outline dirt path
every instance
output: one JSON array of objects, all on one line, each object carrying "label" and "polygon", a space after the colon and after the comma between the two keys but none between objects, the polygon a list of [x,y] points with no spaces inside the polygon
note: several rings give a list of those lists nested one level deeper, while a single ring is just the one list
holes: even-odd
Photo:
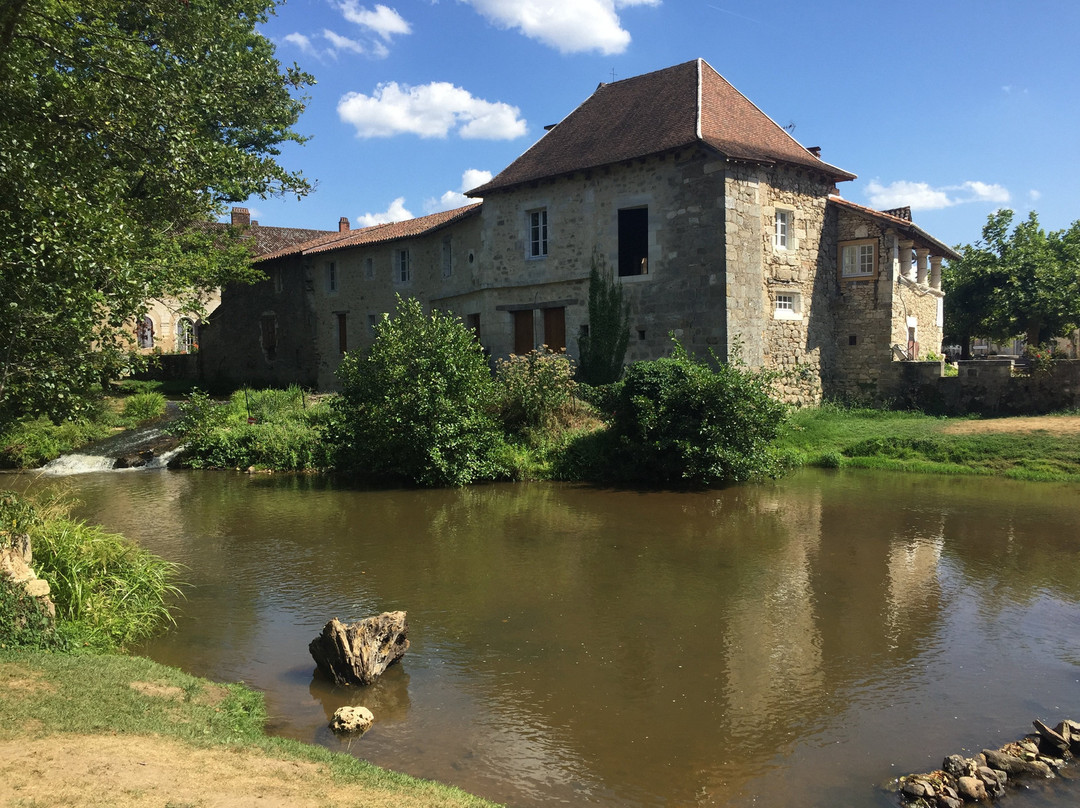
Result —
[{"label": "dirt path", "polygon": [[1032,416],[1030,417],[1011,417],[1007,418],[961,421],[950,424],[942,431],[947,434],[967,434],[1045,431],[1065,435],[1080,434],[1080,416]]},{"label": "dirt path", "polygon": [[202,749],[162,737],[102,735],[56,735],[34,740],[21,739],[0,741],[0,806],[48,806],[146,808],[229,808],[249,806],[264,808],[316,808],[320,806],[364,806],[368,808],[407,808],[448,804],[432,793],[429,800],[398,791],[334,782],[324,765],[271,758],[256,750]]}]

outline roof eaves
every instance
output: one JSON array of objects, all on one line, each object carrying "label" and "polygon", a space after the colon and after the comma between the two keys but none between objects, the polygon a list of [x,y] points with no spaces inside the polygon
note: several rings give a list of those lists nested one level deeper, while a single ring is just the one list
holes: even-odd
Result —
[{"label": "roof eaves", "polygon": [[834,194],[830,194],[828,200],[833,203],[859,214],[868,216],[890,225],[905,233],[915,236],[935,248],[946,258],[953,260],[959,260],[962,256],[953,249],[928,233],[910,220],[880,211],[852,202]]},{"label": "roof eaves", "polygon": [[454,215],[437,221],[429,226],[423,226],[418,229],[404,232],[389,234],[381,238],[374,231],[380,233],[393,230],[394,225],[404,225],[430,218],[438,217],[440,213],[401,222],[380,224],[357,231],[352,231],[353,238],[349,238],[311,245],[303,250],[303,256],[323,253],[333,249],[340,249],[390,243],[429,235],[479,213],[483,203],[475,203],[446,213],[454,213]]}]

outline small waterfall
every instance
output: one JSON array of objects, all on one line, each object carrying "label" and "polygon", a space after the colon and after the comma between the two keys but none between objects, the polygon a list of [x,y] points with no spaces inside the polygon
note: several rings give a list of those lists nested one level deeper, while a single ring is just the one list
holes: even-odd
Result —
[{"label": "small waterfall", "polygon": [[163,427],[178,415],[174,405],[169,407],[166,416],[142,427],[125,431],[81,449],[79,452],[61,456],[42,467],[41,473],[47,476],[61,476],[106,471],[127,471],[164,469],[181,450],[178,439],[164,431]]}]

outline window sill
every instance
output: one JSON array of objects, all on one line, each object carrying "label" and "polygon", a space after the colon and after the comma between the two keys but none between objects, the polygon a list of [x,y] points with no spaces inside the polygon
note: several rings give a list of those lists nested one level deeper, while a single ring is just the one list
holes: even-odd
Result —
[{"label": "window sill", "polygon": [[803,317],[802,313],[788,310],[774,310],[773,317],[774,320],[801,321]]}]

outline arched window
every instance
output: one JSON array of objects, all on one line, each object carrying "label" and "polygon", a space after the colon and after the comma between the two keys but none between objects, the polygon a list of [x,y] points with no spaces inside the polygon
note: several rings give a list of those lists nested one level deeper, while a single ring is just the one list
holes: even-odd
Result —
[{"label": "arched window", "polygon": [[195,327],[192,320],[186,317],[180,319],[177,324],[176,335],[176,341],[177,351],[181,353],[191,353],[196,349],[197,345],[195,339]]},{"label": "arched window", "polygon": [[154,347],[154,323],[150,316],[143,316],[139,322],[137,330],[137,339],[139,348],[144,349],[149,349]]}]

